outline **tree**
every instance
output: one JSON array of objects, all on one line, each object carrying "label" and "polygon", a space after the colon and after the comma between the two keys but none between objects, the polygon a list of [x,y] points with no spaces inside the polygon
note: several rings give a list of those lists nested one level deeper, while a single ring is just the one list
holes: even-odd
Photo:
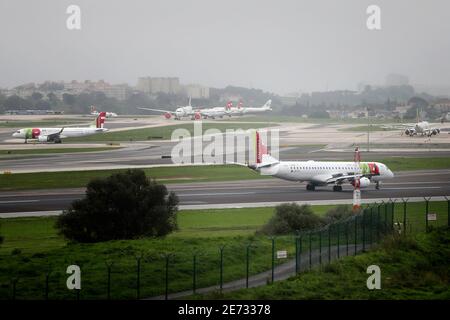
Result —
[{"label": "tree", "polygon": [[106,178],[92,180],[87,186],[86,198],[74,201],[68,210],[64,211],[58,218],[56,225],[62,235],[68,239],[79,242],[95,242],[119,239],[129,239],[144,236],[162,237],[177,229],[177,221],[176,216],[178,208],[178,198],[173,192],[169,193],[164,185],[156,183],[153,179],[148,179],[142,170],[133,169],[122,173],[114,174]]},{"label": "tree", "polygon": [[269,220],[267,224],[262,227],[261,232],[265,234],[275,235],[292,233],[298,230],[310,230],[323,225],[322,219],[314,213],[309,205],[302,205],[300,206],[294,203],[289,204],[283,204],[275,207],[275,215]]},{"label": "tree", "polygon": [[352,209],[349,205],[339,205],[337,206],[332,208],[327,211],[324,217],[324,220],[326,224],[334,223],[335,222],[342,220],[350,216],[355,214]]}]

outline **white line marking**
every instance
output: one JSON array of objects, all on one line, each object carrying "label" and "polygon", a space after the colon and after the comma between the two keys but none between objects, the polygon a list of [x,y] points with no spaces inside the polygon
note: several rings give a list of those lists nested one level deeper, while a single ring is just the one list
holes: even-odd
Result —
[{"label": "white line marking", "polygon": [[0,204],[17,203],[25,203],[34,202],[38,202],[41,200],[13,200],[9,201],[0,201]]},{"label": "white line marking", "polygon": [[239,192],[229,193],[221,192],[219,193],[209,193],[191,194],[178,194],[179,198],[181,196],[187,197],[185,196],[210,196],[227,195],[244,195],[255,194],[255,192]]}]

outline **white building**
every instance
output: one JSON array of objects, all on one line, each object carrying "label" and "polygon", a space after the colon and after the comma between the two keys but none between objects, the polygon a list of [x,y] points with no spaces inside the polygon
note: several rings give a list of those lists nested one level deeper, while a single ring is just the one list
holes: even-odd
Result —
[{"label": "white building", "polygon": [[209,99],[210,94],[209,87],[203,86],[196,84],[194,84],[184,85],[183,89],[187,96],[188,96],[194,99]]}]

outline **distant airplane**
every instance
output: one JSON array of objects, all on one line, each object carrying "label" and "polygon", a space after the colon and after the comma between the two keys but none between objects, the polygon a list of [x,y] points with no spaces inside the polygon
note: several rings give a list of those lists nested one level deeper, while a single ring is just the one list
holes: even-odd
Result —
[{"label": "distant airplane", "polygon": [[271,100],[269,100],[261,107],[243,107],[243,114],[252,114],[263,113],[268,111],[272,111],[271,104]]},{"label": "distant airplane", "polygon": [[174,111],[157,109],[141,107],[138,107],[138,109],[151,111],[160,112],[164,113],[164,117],[169,120],[173,116],[175,120],[180,120],[185,117],[189,117],[193,120],[197,119],[201,119],[201,114],[196,110],[194,110],[191,104],[191,98],[189,98],[189,104],[186,106],[179,107]]},{"label": "distant airplane", "polygon": [[[91,112],[90,114],[94,116],[98,116],[100,114],[98,113],[100,112],[96,111],[96,107],[95,106],[91,106]],[[117,113],[111,112],[106,112],[106,117],[108,118],[112,117],[116,117],[118,116]]]},{"label": "distant airplane", "polygon": [[420,121],[419,114],[418,110],[417,112],[417,122],[414,124],[401,124],[389,126],[383,126],[381,127],[387,128],[402,129],[402,135],[405,134],[408,136],[412,137],[418,135],[431,137],[432,135],[436,135],[440,133],[440,129],[436,128],[430,127],[430,124],[426,121]]},{"label": "distant airplane", "polygon": [[229,102],[229,110],[230,116],[242,116],[244,113],[243,103],[240,101],[236,107],[233,107],[232,102]]},{"label": "distant airplane", "polygon": [[227,115],[227,116],[231,117],[231,112],[230,110],[232,106],[232,102],[230,100],[225,107],[216,107],[210,108],[198,109],[197,112],[199,112],[204,119],[210,118],[213,119],[218,118],[222,118]]},{"label": "distant airplane", "polygon": [[108,129],[104,128],[104,124],[106,116],[106,112],[100,112],[96,119],[91,126],[87,127],[73,127],[51,128],[26,128],[18,130],[11,135],[15,138],[20,138],[25,140],[25,144],[30,139],[36,140],[39,142],[48,142],[61,143],[63,138],[73,137],[77,137],[86,136],[94,134],[108,131]]},{"label": "distant airplane", "polygon": [[285,180],[303,182],[307,182],[306,190],[314,191],[316,186],[322,186],[333,185],[333,191],[342,191],[342,184],[346,182],[354,185],[359,177],[359,185],[361,189],[366,188],[373,182],[375,182],[375,188],[379,189],[381,181],[394,178],[394,174],[385,164],[377,162],[360,162],[359,166],[354,162],[332,161],[316,161],[312,160],[306,161],[281,161],[272,157],[268,152],[267,148],[262,142],[259,132],[256,131],[255,138],[256,160],[256,164],[248,166],[251,168],[258,171],[263,175],[270,175]]}]

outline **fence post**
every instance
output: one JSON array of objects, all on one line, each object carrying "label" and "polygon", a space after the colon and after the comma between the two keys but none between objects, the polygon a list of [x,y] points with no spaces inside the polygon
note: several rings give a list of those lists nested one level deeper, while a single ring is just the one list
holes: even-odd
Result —
[{"label": "fence post", "polygon": [[165,262],[165,300],[168,300],[169,282],[169,262],[172,255],[173,254],[164,254]]},{"label": "fence post", "polygon": [[300,247],[299,241],[300,237],[300,231],[298,230],[296,230],[295,241],[295,273],[297,274],[299,273],[300,265],[300,259],[299,255]]},{"label": "fence post", "polygon": [[381,215],[380,210],[381,204],[376,204],[377,206],[377,243],[381,242],[380,241],[380,236],[381,220]]},{"label": "fence post", "polygon": [[223,286],[223,253],[225,246],[223,245],[219,247],[220,253],[220,291],[222,294]]},{"label": "fence post", "polygon": [[18,278],[12,278],[11,281],[12,293],[11,300],[15,300],[16,298],[16,287],[18,280]]},{"label": "fence post", "polygon": [[115,262],[107,262],[109,261],[105,262],[105,263],[107,267],[107,300],[110,300],[111,282],[111,270],[114,263]]},{"label": "fence post", "polygon": [[447,200],[448,212],[448,219],[447,223],[448,222],[447,224],[450,228],[450,197],[449,199],[446,195],[445,198]]},{"label": "fence post", "polygon": [[250,256],[250,248],[252,247],[252,243],[248,243],[246,247],[246,288],[250,287],[249,286],[249,274]]},{"label": "fence post", "polygon": [[302,247],[302,236],[303,235],[299,234],[299,270],[298,270],[300,273],[301,269],[301,263]]},{"label": "fence post", "polygon": [[143,256],[142,253],[135,257],[136,259],[137,266],[136,271],[137,272],[136,279],[136,292],[137,298],[139,301],[140,297],[140,283],[141,265],[141,261]]},{"label": "fence post", "polygon": [[337,230],[337,259],[341,258],[340,257],[340,224],[339,222],[336,226]]},{"label": "fence post", "polygon": [[370,247],[372,247],[373,241],[373,225],[374,227],[373,222],[373,208],[371,205],[370,210],[370,232],[369,237]]},{"label": "fence post", "polygon": [[426,203],[425,217],[426,225],[426,232],[430,231],[429,230],[428,223],[428,216],[429,206],[429,202],[431,198],[431,197],[428,198],[424,197],[424,199]]},{"label": "fence post", "polygon": [[328,227],[328,263],[332,262],[331,261],[331,223]]},{"label": "fence post", "polygon": [[195,296],[196,292],[196,271],[197,259],[197,255],[195,252],[193,255],[193,284],[192,282],[193,289],[193,293]]},{"label": "fence post", "polygon": [[391,200],[392,202],[391,206],[392,204],[391,213],[392,213],[391,220],[391,228],[393,231],[394,227],[394,221],[395,207],[395,203],[397,200],[398,199],[395,199]]},{"label": "fence post", "polygon": [[322,263],[322,231],[320,228],[319,233],[319,265],[323,264]]},{"label": "fence post", "polygon": [[363,252],[367,251],[364,249],[366,248],[365,243],[365,237],[366,231],[365,227],[366,219],[366,210],[363,210],[362,217],[362,250]]},{"label": "fence post", "polygon": [[275,236],[273,236],[269,238],[271,240],[272,248],[271,265],[271,283],[274,283],[274,278],[275,260]]},{"label": "fence post", "polygon": [[311,271],[312,267],[312,241],[311,230],[309,233],[309,268]]},{"label": "fence post", "polygon": [[382,204],[384,208],[384,228],[383,230],[385,234],[387,230],[387,203],[382,200]]},{"label": "fence post", "polygon": [[47,270],[45,276],[45,292],[44,296],[45,300],[48,300],[49,298],[49,278],[51,271],[49,270]]},{"label": "fence post", "polygon": [[407,203],[409,199],[410,198],[405,198],[407,199],[402,198],[403,206],[403,223],[404,235],[406,235],[406,219],[407,213],[406,215],[407,210],[406,212]]},{"label": "fence post", "polygon": [[358,216],[355,216],[355,221],[354,236],[355,236],[354,241],[354,246],[355,244],[354,251],[354,255],[356,255],[357,251],[357,224]]},{"label": "fence post", "polygon": [[350,255],[349,254],[349,228],[350,220],[347,220],[345,227],[346,241],[346,256]]}]

